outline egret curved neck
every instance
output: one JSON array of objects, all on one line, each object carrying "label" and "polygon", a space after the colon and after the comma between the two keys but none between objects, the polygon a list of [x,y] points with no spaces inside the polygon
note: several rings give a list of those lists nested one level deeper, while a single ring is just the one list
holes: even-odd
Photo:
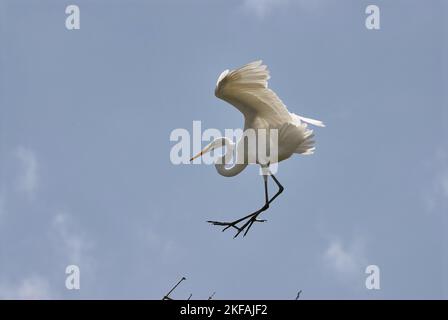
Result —
[{"label": "egret curved neck", "polygon": [[[218,158],[215,162],[215,167],[218,173],[223,176],[228,177],[236,176],[246,168],[247,164],[243,162],[244,155],[239,153],[235,152],[235,145],[230,143],[225,139],[226,152],[223,156]],[[234,165],[230,167],[226,167],[226,161],[230,160],[235,158]]]}]

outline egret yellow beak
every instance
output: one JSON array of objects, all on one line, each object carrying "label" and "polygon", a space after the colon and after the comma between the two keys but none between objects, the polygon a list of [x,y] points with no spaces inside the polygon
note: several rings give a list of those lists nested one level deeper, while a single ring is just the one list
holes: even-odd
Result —
[{"label": "egret yellow beak", "polygon": [[190,162],[199,157],[203,155],[203,152],[202,151],[200,152],[194,156],[190,159]]}]

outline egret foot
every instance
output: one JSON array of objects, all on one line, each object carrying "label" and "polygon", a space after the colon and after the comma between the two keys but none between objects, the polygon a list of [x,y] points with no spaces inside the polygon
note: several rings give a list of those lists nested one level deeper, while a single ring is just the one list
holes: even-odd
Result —
[{"label": "egret foot", "polygon": [[[232,222],[206,221],[214,225],[220,226],[224,226],[223,231],[227,230],[231,227],[236,229],[238,231],[234,237],[235,238],[244,231],[243,237],[247,235],[248,232],[252,226],[256,222],[264,222],[268,220],[257,219],[260,214],[268,209],[271,203],[283,192],[284,188],[272,173],[268,176],[267,174],[263,176],[264,180],[265,198],[265,205],[260,209],[244,217],[239,219]],[[279,188],[276,194],[269,200],[268,193],[268,189],[267,180],[270,175]],[[243,223],[243,225],[239,226],[240,223]]]},{"label": "egret foot", "polygon": [[[217,226],[224,226],[223,231],[227,230],[231,227],[236,229],[237,233],[235,234],[234,238],[238,237],[238,235],[244,231],[243,237],[246,236],[249,230],[255,222],[263,222],[268,221],[263,219],[258,219],[258,216],[264,211],[268,208],[268,206],[264,206],[263,208],[251,214],[240,219],[236,220],[232,222],[208,221],[207,222]],[[241,227],[237,225],[241,223],[244,222],[244,223]]]}]

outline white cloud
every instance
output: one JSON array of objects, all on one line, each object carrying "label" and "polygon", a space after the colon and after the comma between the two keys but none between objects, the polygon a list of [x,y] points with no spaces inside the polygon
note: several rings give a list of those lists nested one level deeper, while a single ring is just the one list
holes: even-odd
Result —
[{"label": "white cloud", "polygon": [[[306,12],[314,12],[321,9],[324,3],[323,0],[243,0],[242,4],[242,8],[246,13],[255,15],[257,18],[262,19],[273,13],[273,12],[282,8],[292,8],[293,6],[301,11]],[[328,1],[324,4],[328,5]]]},{"label": "white cloud", "polygon": [[278,8],[279,7],[286,5],[291,1],[288,0],[244,0],[243,4],[244,10],[245,8],[248,12],[253,13],[259,18],[263,18],[270,14],[273,10]]},{"label": "white cloud", "polygon": [[352,273],[356,268],[357,264],[353,255],[348,252],[343,247],[341,243],[337,242],[332,242],[325,252],[324,257],[333,269],[340,273]]},{"label": "white cloud", "polygon": [[85,252],[89,249],[90,245],[86,240],[84,236],[75,230],[75,224],[71,216],[67,213],[63,212],[56,215],[53,219],[52,224],[55,231],[58,237],[58,247],[61,248],[62,252],[66,258],[68,264],[74,264],[85,267],[89,262],[86,256]]},{"label": "white cloud", "polygon": [[[21,280],[11,281],[11,276],[5,279],[6,274],[0,274],[3,278],[0,282],[0,299],[57,299],[63,296],[61,289],[64,284],[65,278],[65,267],[72,264],[79,266],[82,273],[86,274],[91,278],[93,262],[89,253],[89,249],[91,248],[91,244],[82,233],[80,233],[71,215],[64,212],[55,215],[51,221],[50,230],[52,237],[52,242],[47,250],[54,251],[59,255],[57,260],[53,260],[53,264],[59,268],[52,271],[52,272],[60,275],[55,277],[60,281],[58,286],[51,286],[48,279],[54,280],[52,277],[46,278],[40,275],[24,276]],[[52,260],[54,257],[51,253],[47,258]]]},{"label": "white cloud", "polygon": [[5,285],[0,285],[0,299],[17,299],[21,300],[44,299],[50,299],[50,288],[49,284],[45,278],[38,276],[32,276],[22,280],[17,284],[13,285],[9,284]]},{"label": "white cloud", "polygon": [[360,239],[355,239],[349,246],[345,246],[340,240],[332,240],[323,255],[323,261],[327,268],[328,268],[342,277],[354,277],[363,274],[367,265],[364,251],[364,247]]},{"label": "white cloud", "polygon": [[435,156],[428,161],[427,166],[432,172],[433,176],[429,184],[424,184],[423,197],[424,202],[426,211],[431,212],[440,212],[441,206],[448,204],[448,151],[444,148],[440,148],[435,151]]},{"label": "white cloud", "polygon": [[16,150],[15,154],[18,160],[19,160],[20,170],[16,183],[17,191],[26,193],[29,197],[33,197],[37,189],[38,185],[38,163],[37,158],[35,154],[31,149],[21,146],[19,146]]}]

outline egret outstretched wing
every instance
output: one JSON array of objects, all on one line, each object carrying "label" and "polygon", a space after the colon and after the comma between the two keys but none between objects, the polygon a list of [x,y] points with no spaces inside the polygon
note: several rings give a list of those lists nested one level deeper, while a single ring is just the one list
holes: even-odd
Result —
[{"label": "egret outstretched wing", "polygon": [[278,126],[286,122],[292,122],[297,124],[297,120],[314,125],[324,127],[324,125],[321,121],[304,117],[290,113],[285,105],[273,90],[268,88],[269,72],[266,65],[263,65],[261,60],[257,60],[232,71],[226,70],[222,72],[218,79],[215,90],[215,95],[219,98],[228,102],[236,107],[245,116],[246,120],[260,117],[267,121],[270,125]]},{"label": "egret outstretched wing", "polygon": [[268,88],[269,72],[266,65],[262,65],[262,61],[260,60],[248,64],[242,67],[232,71],[226,70],[219,77],[216,86],[215,95],[219,98],[228,102],[236,107],[246,118],[261,117],[267,120],[274,125],[278,125],[292,120],[290,115],[286,107],[274,91]]}]

